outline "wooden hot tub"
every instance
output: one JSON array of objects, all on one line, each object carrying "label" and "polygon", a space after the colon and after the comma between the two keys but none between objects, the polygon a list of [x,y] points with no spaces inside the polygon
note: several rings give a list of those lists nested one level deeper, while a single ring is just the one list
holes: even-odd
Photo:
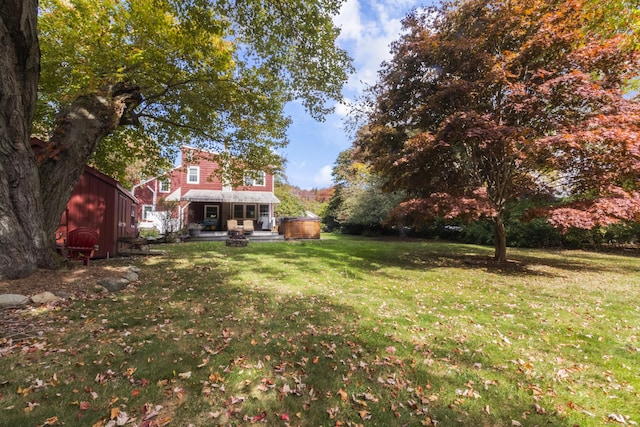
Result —
[{"label": "wooden hot tub", "polygon": [[279,227],[279,234],[283,234],[285,239],[320,239],[321,223],[320,218],[302,217],[286,217],[283,218]]}]

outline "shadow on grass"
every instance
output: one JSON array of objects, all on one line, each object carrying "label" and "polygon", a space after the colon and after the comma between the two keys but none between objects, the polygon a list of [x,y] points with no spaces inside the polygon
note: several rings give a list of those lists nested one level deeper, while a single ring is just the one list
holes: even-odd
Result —
[{"label": "shadow on grass", "polygon": [[[361,278],[362,272],[371,273],[390,268],[404,269],[413,271],[446,268],[455,268],[484,271],[505,276],[536,276],[559,277],[564,272],[614,272],[621,269],[613,262],[594,262],[593,257],[599,257],[612,260],[625,258],[618,255],[590,253],[579,251],[509,249],[507,263],[498,263],[492,257],[493,249],[481,246],[419,240],[414,241],[393,239],[386,240],[347,237],[338,240],[318,241],[298,241],[282,243],[255,243],[249,248],[230,248],[226,249],[229,256],[244,268],[251,268],[254,257],[273,256],[273,265],[269,267],[261,267],[266,273],[277,274],[288,266],[305,268],[311,274],[323,274],[327,268],[336,271],[345,269]],[[640,272],[640,263],[633,265],[626,264],[622,269]],[[220,243],[200,243],[200,250],[209,250]]]},{"label": "shadow on grass", "polygon": [[[202,357],[210,357],[208,364],[213,376],[222,378],[226,392],[218,394],[215,387],[208,397],[185,402],[185,422],[201,417],[203,404],[209,412],[224,413],[219,420],[222,424],[251,420],[266,412],[269,425],[281,425],[282,414],[292,417],[295,413],[302,425],[361,423],[384,426],[399,425],[457,425],[496,426],[509,425],[526,415],[525,425],[574,425],[554,412],[539,413],[530,394],[496,367],[502,364],[488,356],[468,357],[454,341],[442,338],[417,344],[414,340],[400,338],[375,319],[366,319],[354,305],[332,299],[325,295],[305,295],[302,282],[298,294],[269,291],[257,286],[239,286],[229,284],[239,270],[255,268],[264,273],[264,266],[252,266],[251,253],[232,253],[234,270],[222,273],[215,268],[191,270],[168,259],[153,268],[177,272],[181,284],[171,289],[171,301],[175,308],[180,302],[197,301],[201,304],[213,304],[205,316],[193,317],[186,305],[171,316],[173,328],[193,324],[216,337],[214,345],[193,339],[194,349],[200,356],[183,361],[180,369],[196,372]],[[385,261],[387,254],[377,254],[367,263],[364,251],[354,257],[353,252],[330,248],[315,248],[309,252],[335,268],[356,261],[370,269]],[[206,388],[216,384],[206,374],[196,376],[189,381],[193,395],[200,394],[203,382]],[[294,253],[286,249],[278,261],[296,264]],[[479,372],[478,359],[491,369]]]},{"label": "shadow on grass", "polygon": [[[526,355],[533,345],[545,346],[544,358],[573,357],[561,347],[574,343],[566,333],[573,321],[549,315],[549,324],[536,323],[547,330],[553,342],[524,338],[529,326],[518,322],[529,301],[520,302],[507,295],[503,296],[514,308],[502,303],[506,300],[485,301],[475,296],[453,308],[461,297],[453,295],[455,284],[444,284],[431,299],[432,284],[424,284],[420,296],[410,293],[406,307],[393,307],[406,301],[388,291],[385,311],[365,306],[369,290],[333,295],[336,288],[366,285],[370,275],[402,281],[403,272],[458,268],[475,272],[480,270],[507,276],[540,274],[533,266],[547,266],[560,271],[601,271],[638,268],[589,262],[589,257],[530,251],[513,251],[514,264],[493,269],[488,248],[432,242],[382,242],[363,239],[343,239],[326,241],[252,244],[246,248],[229,248],[219,243],[192,243],[167,246],[167,256],[140,260],[143,281],[121,293],[95,300],[81,300],[45,313],[50,351],[41,351],[26,342],[24,354],[4,354],[0,361],[7,389],[24,391],[0,394],[5,425],[38,425],[55,416],[66,425],[92,425],[109,417],[115,407],[139,417],[145,404],[162,405],[159,411],[176,425],[250,425],[265,413],[267,425],[284,425],[283,414],[295,425],[436,425],[502,426],[507,425],[598,425],[602,418],[591,419],[575,410],[569,416],[556,410],[573,398],[569,394],[533,396],[536,379],[526,377]],[[441,311],[408,312],[419,308],[419,297],[431,304],[447,304]],[[630,348],[622,348],[617,362],[635,367]],[[613,403],[585,399],[587,409],[599,406],[623,404],[624,397]],[[553,387],[578,388],[586,383],[568,383]],[[38,379],[54,377],[48,389]],[[83,398],[90,410],[78,410]],[[592,360],[602,360],[602,354],[594,352]],[[538,305],[547,304],[547,299],[533,301]],[[621,397],[633,394],[620,388]],[[499,346],[510,339],[514,345]],[[602,371],[609,369],[593,362]]]}]

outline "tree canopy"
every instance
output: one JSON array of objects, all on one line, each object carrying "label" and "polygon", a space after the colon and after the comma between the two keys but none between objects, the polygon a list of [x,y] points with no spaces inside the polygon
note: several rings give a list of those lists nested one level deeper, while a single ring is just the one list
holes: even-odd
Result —
[{"label": "tree canopy", "polygon": [[362,160],[359,151],[351,148],[340,153],[333,168],[332,174],[334,182],[334,190],[324,214],[324,221],[331,230],[339,227],[346,232],[360,232],[379,231],[385,224],[389,212],[399,204],[403,197],[402,192],[386,192],[382,191],[379,177],[372,173],[370,167]]},{"label": "tree canopy", "polygon": [[[0,277],[24,277],[39,267],[55,267],[55,233],[69,197],[88,161],[115,178],[123,179],[132,164],[145,175],[172,161],[179,145],[188,144],[217,153],[217,159],[225,168],[225,179],[241,183],[244,170],[276,170],[282,161],[276,150],[286,144],[285,131],[289,121],[283,110],[285,103],[299,100],[312,116],[320,120],[341,97],[340,91],[351,68],[349,57],[334,43],[339,33],[332,20],[343,0],[293,0],[285,3],[272,0],[225,1],[195,0],[100,0],[6,0],[0,10],[0,173]],[[33,153],[30,136],[36,135],[47,144]]]},{"label": "tree canopy", "polygon": [[556,226],[588,228],[629,218],[640,218],[640,198],[637,191],[640,166],[640,105],[625,92],[628,83],[639,76],[638,50],[623,31],[593,31],[591,3],[580,0],[560,1],[532,0],[466,0],[447,3],[440,8],[416,12],[404,20],[405,33],[392,47],[393,59],[383,65],[378,83],[370,89],[373,108],[356,141],[375,171],[383,177],[386,189],[404,189],[410,197],[394,214],[417,223],[435,217],[474,219],[483,216],[494,218],[496,260],[506,260],[504,216],[510,202],[524,197],[548,205],[536,214],[549,216]]},{"label": "tree canopy", "polygon": [[341,1],[298,1],[287,3],[255,1],[243,2],[112,0],[97,2],[85,0],[44,0],[40,2],[39,33],[42,52],[42,71],[36,128],[46,135],[56,126],[56,116],[67,105],[82,95],[104,91],[118,83],[140,88],[139,102],[128,111],[126,123],[136,126],[117,127],[97,146],[93,161],[100,170],[117,178],[125,179],[127,165],[137,159],[145,172],[150,173],[163,162],[148,162],[150,158],[173,158],[181,144],[191,144],[220,153],[227,164],[258,170],[279,165],[281,161],[275,152],[286,143],[285,132],[289,120],[283,114],[284,103],[300,98],[314,117],[321,118],[329,109],[328,101],[340,100],[340,91],[350,67],[346,53],[335,46],[338,30],[332,25],[331,14],[336,13]]}]

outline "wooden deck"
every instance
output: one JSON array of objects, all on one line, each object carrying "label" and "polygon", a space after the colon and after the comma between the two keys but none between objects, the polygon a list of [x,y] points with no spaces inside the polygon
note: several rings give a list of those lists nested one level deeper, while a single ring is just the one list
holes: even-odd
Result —
[{"label": "wooden deck", "polygon": [[[285,241],[284,236],[277,233],[278,232],[264,231],[254,231],[253,233],[246,235],[250,242],[272,242]],[[199,236],[195,237],[191,236],[187,237],[185,241],[225,241],[229,236],[227,231],[201,231]]]}]

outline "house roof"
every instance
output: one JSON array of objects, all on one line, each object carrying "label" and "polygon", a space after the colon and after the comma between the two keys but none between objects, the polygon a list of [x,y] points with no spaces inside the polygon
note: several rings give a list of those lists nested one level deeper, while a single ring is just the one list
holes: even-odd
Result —
[{"label": "house roof", "polygon": [[173,192],[168,196],[165,199],[165,200],[170,201],[180,201],[180,195],[181,189],[179,188]]},{"label": "house roof", "polygon": [[197,190],[193,189],[188,191],[183,195],[182,200],[197,202],[213,202],[236,203],[258,203],[265,204],[280,203],[280,201],[272,192],[248,191],[227,191],[205,190]]}]

